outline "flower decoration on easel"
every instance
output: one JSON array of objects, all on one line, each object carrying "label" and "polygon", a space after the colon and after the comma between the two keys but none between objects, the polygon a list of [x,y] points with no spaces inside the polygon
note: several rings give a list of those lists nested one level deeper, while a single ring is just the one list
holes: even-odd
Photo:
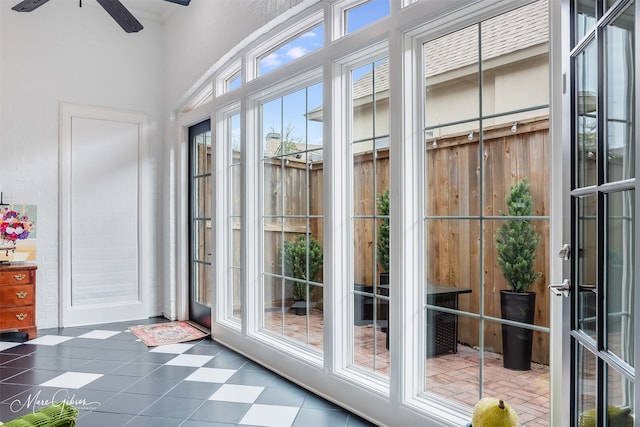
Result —
[{"label": "flower decoration on easel", "polygon": [[13,210],[8,207],[3,207],[0,211],[0,238],[6,240],[14,242],[17,240],[23,240],[27,238],[33,229],[34,225],[27,215]]}]

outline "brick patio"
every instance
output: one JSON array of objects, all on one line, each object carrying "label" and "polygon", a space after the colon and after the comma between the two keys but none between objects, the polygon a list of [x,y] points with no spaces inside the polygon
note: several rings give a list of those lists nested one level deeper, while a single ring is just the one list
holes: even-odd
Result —
[{"label": "brick patio", "polygon": [[[481,361],[479,350],[458,343],[456,353],[437,355],[426,360],[426,391],[473,408],[480,395],[480,366],[482,362],[483,369],[483,396],[492,396],[499,397],[508,402],[517,412],[521,426],[534,427],[549,427],[549,366],[533,363],[530,371],[514,371],[503,368],[501,354],[485,352]],[[283,317],[280,311],[266,312],[265,327],[271,332],[288,337],[315,349],[322,349],[322,312],[313,309],[309,316],[298,316],[287,311]],[[371,325],[354,326],[354,340],[356,347],[354,354],[354,365],[387,377],[389,369],[389,352],[385,346],[386,334]],[[376,351],[374,356],[374,343]]]}]

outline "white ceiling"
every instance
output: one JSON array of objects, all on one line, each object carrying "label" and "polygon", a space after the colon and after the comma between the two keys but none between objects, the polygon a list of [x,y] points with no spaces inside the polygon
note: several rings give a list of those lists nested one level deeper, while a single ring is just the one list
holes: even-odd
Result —
[{"label": "white ceiling", "polygon": [[175,9],[186,7],[163,0],[120,0],[123,5],[135,15],[135,11],[140,11],[150,15],[152,15],[160,19],[164,18]]}]

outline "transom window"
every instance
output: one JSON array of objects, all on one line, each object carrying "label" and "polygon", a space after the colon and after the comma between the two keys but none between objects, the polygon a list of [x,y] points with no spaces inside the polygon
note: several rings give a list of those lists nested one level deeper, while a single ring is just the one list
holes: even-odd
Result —
[{"label": "transom window", "polygon": [[348,34],[352,33],[367,26],[372,23],[389,15],[389,0],[369,0],[350,8],[345,11],[345,33]]},{"label": "transom window", "polygon": [[263,75],[276,69],[292,61],[308,54],[322,47],[324,43],[324,24],[321,23],[311,28],[305,30],[301,33],[287,40],[271,51],[258,57],[258,74]]}]

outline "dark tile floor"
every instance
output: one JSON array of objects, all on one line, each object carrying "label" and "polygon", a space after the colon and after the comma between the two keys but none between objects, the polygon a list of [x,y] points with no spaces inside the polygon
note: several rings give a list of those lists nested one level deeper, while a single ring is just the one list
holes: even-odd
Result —
[{"label": "dark tile floor", "polygon": [[367,426],[371,424],[286,380],[210,339],[149,348],[127,330],[129,326],[166,321],[157,317],[150,320],[59,329],[39,330],[37,339],[21,343],[0,341],[0,421],[7,421],[62,399],[80,409],[77,426],[154,426],[213,427],[232,426],[312,427]]}]

